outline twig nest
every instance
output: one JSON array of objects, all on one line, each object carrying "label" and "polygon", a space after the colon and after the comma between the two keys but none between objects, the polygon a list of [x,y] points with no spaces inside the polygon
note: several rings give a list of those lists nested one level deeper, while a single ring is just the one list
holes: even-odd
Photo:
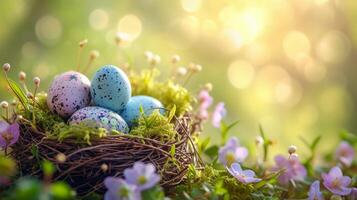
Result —
[{"label": "twig nest", "polygon": [[78,72],[70,71],[56,76],[49,89],[48,94],[47,102],[48,106],[52,112],[64,118],[68,118],[76,111],[89,105],[91,101],[90,88],[90,82],[88,78],[84,75]]}]

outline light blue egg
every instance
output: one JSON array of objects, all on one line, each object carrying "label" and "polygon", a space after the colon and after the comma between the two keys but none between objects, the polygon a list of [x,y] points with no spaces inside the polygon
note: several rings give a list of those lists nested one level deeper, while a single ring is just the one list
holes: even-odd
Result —
[{"label": "light blue egg", "polygon": [[91,93],[94,104],[101,107],[109,109],[116,112],[120,112],[125,106],[129,100],[131,96],[131,87],[130,82],[126,74],[120,69],[113,65],[106,65],[96,72],[96,73],[92,80],[91,85]]},{"label": "light blue egg", "polygon": [[165,114],[162,103],[158,100],[152,97],[148,96],[133,96],[126,105],[122,112],[120,114],[130,127],[134,126],[136,121],[139,119],[140,115],[140,107],[142,107],[146,115],[150,115],[153,111],[159,109],[161,114]]},{"label": "light blue egg", "polygon": [[93,127],[100,128],[104,128],[108,130],[108,131],[115,130],[123,133],[127,133],[129,132],[129,128],[127,124],[122,117],[118,114],[107,109],[99,107],[86,107],[77,111],[73,114],[69,120],[69,124],[78,124],[83,123]]}]

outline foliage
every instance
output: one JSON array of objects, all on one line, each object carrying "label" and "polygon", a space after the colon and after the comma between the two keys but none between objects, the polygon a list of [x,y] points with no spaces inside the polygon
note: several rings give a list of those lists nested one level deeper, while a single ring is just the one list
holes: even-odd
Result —
[{"label": "foliage", "polygon": [[142,112],[140,117],[138,121],[138,125],[131,130],[130,134],[133,135],[141,136],[145,138],[154,138],[163,141],[170,141],[174,140],[177,135],[177,133],[175,129],[174,124],[170,123],[169,119],[166,117],[160,114],[159,110],[155,110],[151,115],[147,116]]},{"label": "foliage", "polygon": [[154,69],[150,70],[144,70],[139,74],[132,72],[129,77],[132,85],[132,91],[133,95],[147,95],[152,96],[158,99],[162,102],[166,109],[171,110],[175,105],[177,111],[175,116],[180,116],[188,111],[192,110],[191,104],[194,102],[194,98],[191,95],[187,89],[178,84],[173,82],[172,80],[168,80],[163,82],[157,81],[156,79],[159,73],[157,70]]}]

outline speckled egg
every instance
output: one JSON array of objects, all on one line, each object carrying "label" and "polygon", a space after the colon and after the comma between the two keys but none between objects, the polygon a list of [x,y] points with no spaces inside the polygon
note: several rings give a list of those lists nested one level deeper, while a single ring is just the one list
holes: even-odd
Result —
[{"label": "speckled egg", "polygon": [[94,104],[97,106],[103,107],[111,110],[117,112],[121,111],[125,106],[129,100],[131,96],[131,87],[130,82],[126,74],[120,69],[115,66],[111,65],[106,65],[96,72],[96,73],[92,80],[91,85],[91,93]]},{"label": "speckled egg", "polygon": [[126,105],[122,112],[120,114],[130,127],[134,126],[135,125],[135,121],[137,121],[140,116],[140,107],[142,107],[146,115],[150,115],[153,111],[159,109],[160,113],[163,114],[165,113],[162,103],[158,100],[152,97],[148,96],[133,96]]},{"label": "speckled egg", "polygon": [[62,74],[56,76],[49,89],[48,93],[47,104],[51,111],[60,116],[64,118],[68,118],[76,111],[87,106],[91,103],[90,86],[90,82],[88,78],[84,75],[80,73],[73,71],[69,71]]},{"label": "speckled egg", "polygon": [[69,120],[69,124],[76,124],[85,123],[91,126],[93,126],[97,128],[104,128],[108,130],[108,131],[115,130],[116,130],[123,133],[128,133],[129,131],[128,125],[120,115],[107,109],[99,107],[86,107],[79,110],[73,114]]}]

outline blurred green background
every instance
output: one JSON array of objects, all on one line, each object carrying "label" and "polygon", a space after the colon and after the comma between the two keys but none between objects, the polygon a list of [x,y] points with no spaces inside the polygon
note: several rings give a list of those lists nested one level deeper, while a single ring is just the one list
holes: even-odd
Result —
[{"label": "blurred green background", "polygon": [[[357,29],[357,2],[353,0],[187,0],[168,1],[148,0],[109,0],[103,1],[85,0],[57,1],[35,0],[0,0],[0,62],[10,62],[13,67],[12,76],[16,77],[18,72],[22,70],[27,72],[28,77],[39,76],[43,83],[41,89],[45,90],[55,74],[71,69],[75,69],[78,49],[78,42],[86,38],[90,41],[84,51],[83,66],[91,49],[100,51],[100,56],[88,74],[89,78],[100,65],[111,63],[121,65],[130,59],[134,68],[143,69],[148,67],[143,53],[148,50],[161,55],[161,62],[158,66],[164,77],[168,76],[172,66],[170,62],[172,55],[177,54],[181,56],[180,66],[186,66],[191,62],[203,65],[203,71],[192,79],[188,87],[197,92],[202,84],[209,82],[214,85],[213,94],[216,102],[225,101],[228,112],[226,121],[241,120],[240,124],[232,133],[238,136],[247,144],[252,144],[258,132],[258,123],[262,124],[267,133],[276,141],[275,151],[281,151],[291,144],[302,146],[299,136],[310,140],[320,134],[324,136],[321,147],[329,149],[334,147],[339,132],[344,129],[355,131],[357,127],[356,119],[357,89],[356,49]],[[115,36],[118,31],[129,40],[119,49],[115,45]],[[3,78],[1,78],[1,100],[9,98]],[[205,134],[218,137],[218,131],[208,125]]]}]

